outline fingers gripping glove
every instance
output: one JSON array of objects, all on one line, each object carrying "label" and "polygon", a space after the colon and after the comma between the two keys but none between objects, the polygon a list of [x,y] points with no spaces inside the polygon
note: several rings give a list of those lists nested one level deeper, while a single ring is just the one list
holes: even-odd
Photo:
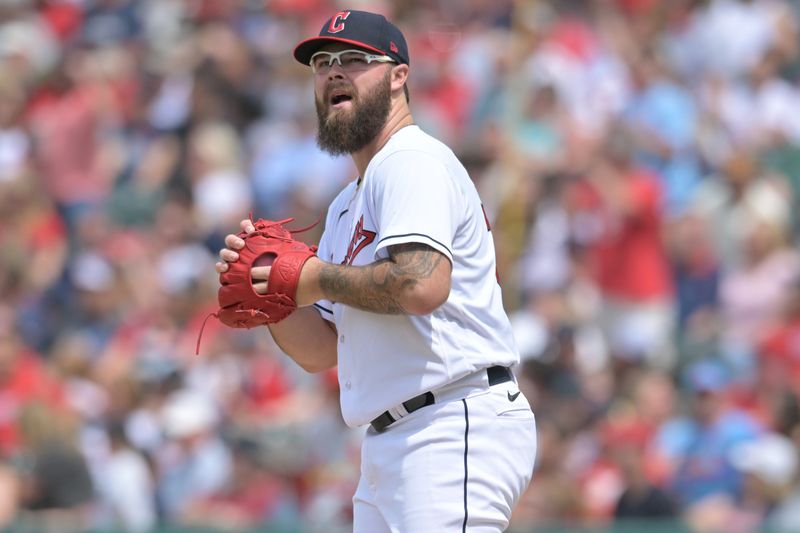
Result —
[{"label": "fingers gripping glove", "polygon": [[[238,251],[239,259],[228,264],[228,270],[220,275],[221,286],[218,292],[219,311],[207,316],[199,332],[196,349],[198,354],[205,323],[212,315],[228,326],[238,328],[250,328],[261,325],[275,323],[285,318],[298,308],[295,299],[301,271],[306,261],[316,253],[316,247],[294,239],[292,234],[308,230],[316,224],[299,230],[288,230],[283,225],[294,220],[290,218],[279,221],[258,220],[253,223],[256,230],[250,233],[241,232],[237,235],[244,240],[244,247]],[[267,293],[263,295],[256,293],[251,276],[251,268],[255,266],[267,266],[271,263],[272,268],[267,282]]]}]

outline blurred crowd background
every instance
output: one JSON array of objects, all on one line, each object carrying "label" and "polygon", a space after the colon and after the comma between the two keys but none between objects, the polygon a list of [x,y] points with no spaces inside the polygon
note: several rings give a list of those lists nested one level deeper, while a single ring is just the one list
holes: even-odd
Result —
[{"label": "blurred crowd background", "polygon": [[[800,531],[800,255],[796,248],[800,227],[800,3],[791,0],[425,0],[340,2],[331,0],[3,0],[0,4],[0,523],[11,531],[145,531],[168,524],[233,530],[259,526],[308,531],[348,531],[361,432],[344,427],[338,410],[336,373],[306,375],[274,346],[265,331],[233,331],[209,319],[198,356],[194,355],[201,323],[216,306],[216,254],[243,217],[296,218],[297,228],[318,220],[335,192],[356,175],[349,158],[331,158],[317,149],[310,72],[291,57],[292,47],[342,7],[384,12],[405,31],[411,51],[411,106],[418,124],[453,147],[476,181],[493,226],[501,284],[524,362],[515,370],[537,416],[541,447],[533,482],[514,515],[512,531],[577,530],[642,518],[707,532]],[[303,235],[316,243],[320,226]]]}]

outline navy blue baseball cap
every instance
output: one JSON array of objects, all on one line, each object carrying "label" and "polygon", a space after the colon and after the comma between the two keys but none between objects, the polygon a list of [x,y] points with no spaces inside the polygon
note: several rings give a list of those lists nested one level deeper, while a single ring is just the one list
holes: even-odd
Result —
[{"label": "navy blue baseball cap", "polygon": [[400,64],[409,64],[409,55],[406,41],[401,31],[382,15],[369,12],[353,10],[343,10],[330,17],[322,27],[318,36],[304,40],[297,45],[294,51],[294,57],[302,64],[309,65],[311,56],[326,44],[332,42],[340,42],[353,45],[375,53],[388,56]]}]

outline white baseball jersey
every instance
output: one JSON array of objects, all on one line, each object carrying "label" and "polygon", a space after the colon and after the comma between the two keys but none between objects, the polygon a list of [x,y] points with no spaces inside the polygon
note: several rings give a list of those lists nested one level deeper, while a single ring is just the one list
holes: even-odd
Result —
[{"label": "white baseball jersey", "polygon": [[319,258],[335,264],[366,265],[387,257],[389,246],[412,242],[423,243],[443,253],[452,262],[452,283],[448,300],[432,314],[423,316],[387,315],[364,311],[335,302],[321,301],[316,304],[323,317],[334,322],[338,332],[338,367],[342,413],[347,424],[353,427],[366,424],[386,410],[424,392],[433,391],[480,369],[494,365],[511,366],[519,360],[510,325],[502,305],[501,292],[496,277],[495,249],[487,220],[477,192],[466,170],[447,146],[413,125],[400,129],[372,159],[363,177],[349,184],[335,199],[329,208],[318,252]]}]

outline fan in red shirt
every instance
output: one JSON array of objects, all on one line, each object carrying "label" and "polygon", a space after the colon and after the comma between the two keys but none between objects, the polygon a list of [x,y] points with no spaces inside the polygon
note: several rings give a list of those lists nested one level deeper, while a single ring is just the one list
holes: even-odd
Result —
[{"label": "fan in red shirt", "polygon": [[658,177],[632,162],[623,132],[612,132],[602,153],[583,179],[576,184],[571,196],[578,240],[585,245],[588,266],[604,298],[602,322],[612,353],[623,359],[644,359],[664,369],[673,365],[670,335],[673,322],[671,272],[662,239],[661,186]]},{"label": "fan in red shirt", "polygon": [[766,378],[771,388],[786,391],[790,391],[800,397],[800,285],[795,284],[788,296],[783,315],[780,321],[765,337],[759,348],[759,361],[762,371],[767,374]]},{"label": "fan in red shirt", "polygon": [[19,415],[26,404],[39,402],[54,407],[64,407],[62,386],[48,373],[39,356],[24,346],[18,336],[13,330],[5,331],[0,323],[0,457],[8,457],[19,451],[20,441]]}]

